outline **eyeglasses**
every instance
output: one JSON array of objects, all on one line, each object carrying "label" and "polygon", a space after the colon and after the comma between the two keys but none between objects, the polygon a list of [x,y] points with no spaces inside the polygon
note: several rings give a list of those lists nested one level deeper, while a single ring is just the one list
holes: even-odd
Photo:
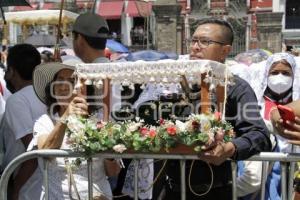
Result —
[{"label": "eyeglasses", "polygon": [[189,44],[189,46],[194,46],[197,42],[198,47],[202,48],[206,48],[211,44],[215,43],[217,44],[224,45],[225,43],[213,40],[211,40],[206,38],[202,38],[198,39],[196,38],[192,38],[187,40],[187,44]]}]

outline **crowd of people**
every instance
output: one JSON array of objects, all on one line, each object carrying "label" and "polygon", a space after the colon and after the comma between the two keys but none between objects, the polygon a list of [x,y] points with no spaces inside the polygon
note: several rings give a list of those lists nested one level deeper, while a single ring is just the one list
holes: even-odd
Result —
[{"label": "crowd of people", "polygon": [[[90,13],[80,14],[73,26],[73,46],[76,57],[65,59],[61,62],[54,62],[49,52],[39,53],[36,48],[28,44],[18,44],[8,49],[4,79],[1,80],[0,91],[2,113],[0,127],[0,151],[2,158],[0,164],[2,172],[10,162],[24,152],[39,149],[70,149],[66,132],[66,118],[73,114],[85,117],[92,115],[103,118],[103,109],[99,106],[89,106],[92,102],[100,101],[101,89],[91,86],[82,86],[74,90],[75,78],[73,74],[77,63],[106,63],[111,61],[105,55],[106,41],[109,37],[109,29],[106,21],[101,16]],[[300,83],[298,79],[299,67],[294,56],[287,53],[274,53],[266,61],[247,68],[248,79],[244,80],[241,72],[244,68],[231,71],[237,74],[233,79],[234,84],[227,87],[227,92],[226,114],[225,118],[232,124],[237,137],[226,143],[220,142],[208,147],[199,153],[199,159],[194,162],[194,169],[190,180],[193,191],[186,189],[186,198],[190,200],[197,199],[232,199],[232,183],[230,159],[239,160],[239,175],[237,183],[237,194],[241,200],[258,198],[261,186],[261,162],[243,161],[256,154],[264,151],[291,152],[291,144],[300,145],[300,120],[297,116],[294,121],[283,121],[277,109],[277,105],[287,105],[294,110],[295,115],[300,116],[299,105]],[[201,20],[189,41],[190,53],[187,59],[196,60],[204,59],[225,63],[227,56],[231,53],[234,36],[234,31],[230,24],[224,20],[214,18]],[[132,199],[134,192],[131,187],[134,170],[132,160],[124,160],[125,168],[122,160],[99,158],[93,158],[93,199],[114,199],[113,195],[125,195],[120,199]],[[68,158],[50,159],[49,174],[49,198],[58,200],[65,199],[88,199],[88,188],[87,165],[84,161],[79,167],[74,169],[71,164],[74,159]],[[139,166],[139,174],[144,170],[149,170],[148,176],[139,179],[139,199],[179,199],[181,195],[180,184],[180,165],[178,160],[167,161],[165,172],[157,182],[158,186],[150,187],[158,168],[150,159],[142,159]],[[42,177],[44,168],[43,159],[32,159],[23,163],[14,173],[10,180],[8,187],[8,198],[14,200],[44,199],[45,193]],[[141,94],[134,97],[134,101],[122,98],[123,90],[121,85],[113,84],[110,103],[116,112],[121,108],[115,105],[121,105],[125,101],[131,102],[135,106],[152,101],[160,101],[160,95],[151,95],[152,99],[147,99],[147,94],[160,93],[161,89],[153,87],[149,83]],[[267,184],[266,199],[280,199],[280,174],[279,163],[271,164]],[[206,163],[210,163],[214,174],[212,187],[209,187],[211,179],[209,169]],[[191,166],[191,162],[186,161],[187,174]],[[172,92],[177,93],[181,91],[175,86]],[[12,95],[6,94],[6,88],[10,91]],[[204,196],[196,195],[208,191]],[[96,100],[93,95],[97,95]]]}]

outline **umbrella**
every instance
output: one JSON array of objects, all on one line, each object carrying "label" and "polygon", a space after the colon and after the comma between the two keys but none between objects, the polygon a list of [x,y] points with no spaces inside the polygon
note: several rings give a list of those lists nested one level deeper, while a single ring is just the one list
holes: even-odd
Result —
[{"label": "umbrella", "polygon": [[114,40],[110,39],[108,39],[106,43],[106,47],[112,51],[117,52],[124,53],[128,53],[129,51],[127,47],[120,43]]},{"label": "umbrella", "polygon": [[[56,39],[53,35],[41,34],[36,34],[29,36],[24,42],[24,43],[31,44],[34,46],[39,47],[43,46],[45,47],[54,46],[56,43]],[[66,46],[65,42],[62,39],[60,42],[60,46]]]},{"label": "umbrella", "polygon": [[236,58],[234,58],[237,62],[245,64],[249,66],[253,63],[257,63],[267,59],[272,53],[269,51],[262,49],[252,49],[245,52],[239,54],[234,57]]},{"label": "umbrella", "polygon": [[31,6],[29,2],[26,0],[0,0],[0,8],[3,20],[4,20],[4,23],[6,23],[4,13],[2,8],[4,7],[15,6]]},{"label": "umbrella", "polygon": [[15,6],[30,6],[30,3],[26,0],[1,0],[0,2],[0,6],[2,7]]},{"label": "umbrella", "polygon": [[139,60],[150,61],[155,61],[165,59],[177,59],[177,55],[175,58],[174,54],[161,52],[156,51],[152,50],[141,50],[143,51],[139,51],[132,53],[130,53],[125,59],[128,61],[135,61]]}]

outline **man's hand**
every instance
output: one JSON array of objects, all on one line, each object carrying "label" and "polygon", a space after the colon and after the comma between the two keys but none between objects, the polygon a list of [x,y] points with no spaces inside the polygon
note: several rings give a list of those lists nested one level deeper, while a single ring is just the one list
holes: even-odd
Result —
[{"label": "man's hand", "polygon": [[236,149],[235,150],[235,145],[231,142],[226,143],[220,142],[214,146],[208,149],[205,149],[200,153],[199,158],[204,161],[215,165],[219,165],[221,164],[229,158],[232,157]]},{"label": "man's hand", "polygon": [[286,121],[286,124],[284,124],[283,119],[279,117],[277,111],[273,112],[271,112],[271,120],[274,127],[277,131],[277,134],[287,139],[288,142],[292,144],[300,145],[300,119],[299,117],[295,117],[295,121]]},{"label": "man's hand", "polygon": [[[278,126],[282,127],[283,132],[279,133],[282,137],[286,138],[289,143],[297,145],[300,145],[300,118],[298,117],[296,117],[294,122],[288,121],[286,121],[286,123],[288,126],[289,127],[284,127],[283,125],[283,121],[281,120],[279,121]],[[278,129],[280,129],[279,127]]]}]

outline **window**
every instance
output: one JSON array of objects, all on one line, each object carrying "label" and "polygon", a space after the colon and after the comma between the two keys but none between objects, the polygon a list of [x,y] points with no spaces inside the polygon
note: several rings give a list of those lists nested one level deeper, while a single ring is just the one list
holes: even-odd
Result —
[{"label": "window", "polygon": [[287,0],[286,5],[286,27],[284,28],[289,29],[300,29],[300,1],[298,0]]}]

